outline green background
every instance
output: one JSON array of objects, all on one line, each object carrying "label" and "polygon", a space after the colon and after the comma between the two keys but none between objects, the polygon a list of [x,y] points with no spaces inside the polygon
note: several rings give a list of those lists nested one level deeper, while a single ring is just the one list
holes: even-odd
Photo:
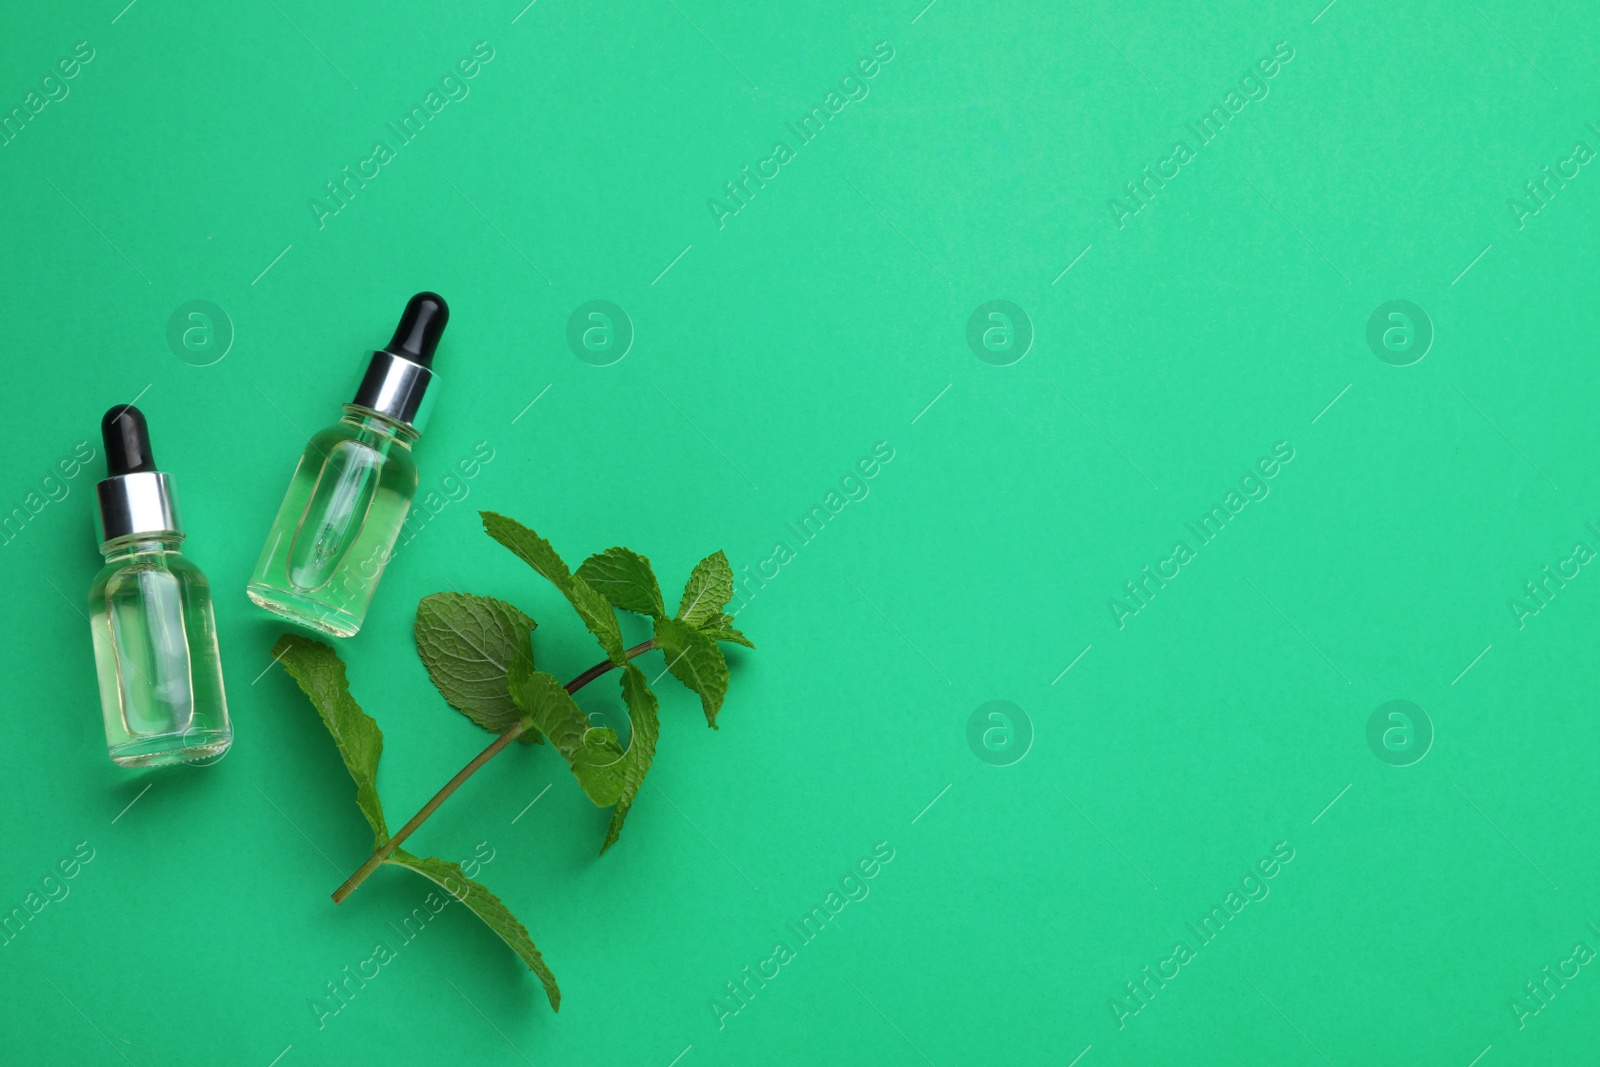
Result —
[{"label": "green background", "polygon": [[[0,37],[0,112],[17,106],[80,40],[95,56],[0,154],[7,374],[1,507],[29,516],[0,552],[7,607],[2,910],[18,907],[81,841],[96,857],[0,953],[3,1058],[20,1064],[725,1063],[1575,1063],[1596,1041],[1600,977],[1587,965],[1521,1026],[1511,1000],[1598,935],[1594,684],[1600,583],[1585,566],[1521,626],[1507,602],[1582,542],[1599,549],[1593,364],[1600,179],[1586,166],[1520,222],[1507,200],[1600,136],[1594,12],[1576,3],[1164,3],[832,3],[786,8],[681,0],[618,4],[240,3],[109,2],[8,9]],[[417,599],[449,587],[507,597],[537,617],[540,665],[567,678],[599,657],[564,601],[477,527],[479,507],[521,518],[575,561],[618,542],[648,554],[672,597],[695,560],[719,547],[751,574],[881,441],[895,456],[739,613],[760,651],[731,650],[734,681],[716,733],[668,678],[659,759],[618,847],[596,860],[605,822],[549,749],[516,748],[483,772],[413,839],[416,851],[464,860],[485,840],[496,857],[480,875],[525,920],[566,994],[553,1016],[530,973],[463,909],[448,909],[320,1030],[310,1003],[424,899],[427,883],[387,869],[338,909],[327,896],[369,851],[348,778],[311,708],[267,652],[280,629],[242,590],[306,432],[337,417],[357,365],[422,287],[451,301],[436,416],[418,450],[425,493],[484,441],[495,456],[391,564],[364,631],[341,645],[356,696],[387,733],[380,785],[396,823],[485,743],[430,687],[409,633]],[[237,744],[211,769],[122,773],[105,760],[83,593],[99,565],[91,528],[102,410],[137,396],[183,498],[191,555],[214,584]],[[1281,441],[1295,458],[1123,628],[1108,604]],[[495,58],[320,229],[309,203],[482,41]],[[721,1027],[711,1004],[882,841],[895,851],[869,888]],[[1112,1003],[1281,842],[1295,854],[1253,902],[1121,1028]],[[620,363],[596,368],[567,349],[567,316],[591,298],[624,307],[637,336]],[[1021,362],[994,367],[966,346],[968,315],[994,298],[1023,307],[1037,336]],[[1394,367],[1367,346],[1368,316],[1393,298],[1421,306],[1437,335],[1422,361]],[[1393,767],[1367,745],[1368,717],[1395,698],[1419,704],[1437,735],[1420,763]],[[219,304],[236,336],[221,362],[195,367],[167,343],[167,319],[190,299]],[[1032,725],[1025,758],[995,767],[968,748],[967,719],[987,700],[1014,701]],[[809,145],[786,130],[882,41],[895,55]],[[1294,55],[1210,145],[1186,129],[1283,42]],[[721,228],[706,201],[783,139],[796,156]],[[1107,202],[1181,140],[1196,156],[1120,228]],[[85,439],[96,458],[69,483],[44,480]],[[601,684],[583,703],[615,715],[615,689]]]}]

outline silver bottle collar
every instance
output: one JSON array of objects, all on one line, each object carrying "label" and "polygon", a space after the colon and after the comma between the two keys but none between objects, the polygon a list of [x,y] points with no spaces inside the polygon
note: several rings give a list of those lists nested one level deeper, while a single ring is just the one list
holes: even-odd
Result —
[{"label": "silver bottle collar", "polygon": [[102,544],[132,535],[169,533],[183,534],[173,482],[168,473],[151,471],[109,477],[98,482],[96,489],[99,507],[99,524]]},{"label": "silver bottle collar", "polygon": [[352,402],[413,429],[420,435],[432,410],[434,396],[428,387],[434,382],[434,374],[430,368],[390,352],[380,350],[373,353]]}]

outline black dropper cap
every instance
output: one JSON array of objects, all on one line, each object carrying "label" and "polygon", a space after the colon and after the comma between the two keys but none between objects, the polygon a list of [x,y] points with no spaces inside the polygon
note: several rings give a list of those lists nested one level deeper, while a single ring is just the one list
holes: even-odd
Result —
[{"label": "black dropper cap", "polygon": [[102,418],[102,433],[109,477],[157,471],[150,444],[149,433],[145,418],[138,409],[130,405],[118,405],[108,410]]},{"label": "black dropper cap", "polygon": [[152,454],[147,424],[142,412],[130,405],[117,405],[108,410],[102,418],[102,431],[108,476],[96,485],[102,544],[137,534],[182,535],[182,528],[171,476],[158,470]]},{"label": "black dropper cap", "polygon": [[386,351],[431,369],[431,362],[449,317],[448,305],[437,293],[424,291],[416,294],[409,301]]}]

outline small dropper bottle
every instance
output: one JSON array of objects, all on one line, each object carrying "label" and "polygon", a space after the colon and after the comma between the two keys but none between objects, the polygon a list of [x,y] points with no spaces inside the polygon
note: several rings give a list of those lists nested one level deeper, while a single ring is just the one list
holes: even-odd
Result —
[{"label": "small dropper bottle", "polygon": [[411,505],[419,479],[410,448],[419,439],[436,393],[431,363],[448,319],[448,307],[439,295],[427,291],[411,297],[388,347],[373,354],[352,402],[345,405],[341,421],[313,435],[300,459],[246,590],[254,603],[300,624],[337,637],[352,637],[360,628]]},{"label": "small dropper bottle", "polygon": [[172,478],[155,467],[145,417],[133,406],[120,405],[107,411],[101,423],[109,476],[97,484],[101,545],[106,564],[93,581],[89,596],[90,619],[109,754],[113,762],[128,768],[217,761],[230,748],[232,736],[209,586],[202,572],[178,551],[184,539]]}]

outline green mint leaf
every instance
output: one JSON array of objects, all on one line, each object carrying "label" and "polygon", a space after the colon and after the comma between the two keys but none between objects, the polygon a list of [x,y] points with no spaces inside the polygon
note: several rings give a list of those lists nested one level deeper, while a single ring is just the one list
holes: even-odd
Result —
[{"label": "green mint leaf", "polygon": [[587,627],[594,635],[612,662],[618,666],[626,662],[619,624],[609,603],[585,581],[572,575],[566,565],[548,542],[532,530],[505,516],[486,511],[480,513],[485,529],[492,537],[525,561],[554,585],[572,604]]},{"label": "green mint leaf", "polygon": [[518,706],[567,762],[582,789],[598,807],[615,805],[624,788],[623,766],[625,755],[614,730],[593,727],[565,687],[548,673],[534,670],[530,657],[519,657],[508,676],[509,689]]},{"label": "green mint leaf", "polygon": [[709,726],[716,728],[716,717],[728,688],[729,672],[724,656],[714,640],[704,632],[676,619],[658,619],[655,624],[655,643],[662,651],[672,674],[700,696]]},{"label": "green mint leaf", "polygon": [[614,547],[586,559],[577,572],[577,577],[588,583],[615,607],[656,618],[666,614],[662,596],[648,559],[624,547]]},{"label": "green mint leaf", "polygon": [[692,627],[699,627],[708,619],[719,613],[732,597],[734,592],[733,576],[730,565],[724,553],[720,550],[698,563],[693,570],[684,590],[677,616]]},{"label": "green mint leaf", "polygon": [[385,862],[413,870],[439,885],[455,899],[464,904],[515,952],[540,980],[553,1010],[559,1011],[561,995],[555,977],[546,964],[526,929],[498,897],[481,884],[468,877],[458,864],[433,857],[419,857],[398,848]]},{"label": "green mint leaf", "polygon": [[274,645],[273,654],[310,700],[335,741],[345,765],[356,786],[356,802],[374,832],[375,846],[381,847],[389,838],[376,782],[376,774],[382,751],[383,735],[375,721],[364,712],[350,694],[344,664],[336,652],[326,644],[297,634],[284,633]]},{"label": "green mint leaf", "polygon": [[[420,600],[414,630],[419,655],[432,681],[446,701],[484,729],[499,735],[525,716],[508,691],[506,677],[514,660],[529,649],[530,635],[537,623],[514,606],[496,598],[456,593],[436,593]],[[522,738],[537,741],[538,733],[526,732]]]},{"label": "green mint leaf", "polygon": [[624,669],[621,678],[622,693],[629,712],[631,727],[629,746],[622,767],[623,787],[615,807],[601,851],[602,856],[616,841],[654,756],[659,734],[658,703],[642,671],[630,662]]},{"label": "green mint leaf", "polygon": [[752,649],[756,647],[750,639],[732,625],[733,616],[719,613],[708,620],[700,627],[701,631],[716,641],[725,641],[739,644]]}]

